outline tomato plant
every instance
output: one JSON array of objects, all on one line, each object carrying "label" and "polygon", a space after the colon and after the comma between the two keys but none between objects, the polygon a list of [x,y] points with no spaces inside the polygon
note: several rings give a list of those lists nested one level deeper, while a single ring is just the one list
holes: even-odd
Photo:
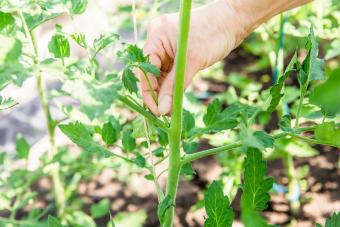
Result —
[{"label": "tomato plant", "polygon": [[[80,180],[75,176],[69,176],[61,167],[93,172],[84,174],[90,175],[94,173],[96,168],[100,169],[105,161],[94,162],[96,157],[104,157],[111,161],[120,160],[147,172],[146,179],[154,183],[158,199],[157,215],[161,226],[169,227],[173,225],[175,215],[177,190],[181,176],[191,175],[193,171],[191,162],[209,156],[236,150],[245,156],[242,168],[241,194],[241,219],[245,226],[270,226],[260,213],[267,208],[270,198],[269,191],[273,188],[274,179],[267,176],[267,165],[264,157],[267,150],[274,150],[290,138],[314,144],[324,144],[340,148],[340,131],[338,119],[340,103],[337,96],[340,83],[339,70],[333,72],[327,79],[324,75],[325,62],[318,56],[318,42],[311,26],[304,50],[296,51],[285,69],[277,75],[277,79],[271,87],[259,94],[257,102],[253,105],[244,103],[239,100],[226,107],[219,98],[211,101],[201,119],[201,126],[194,115],[183,107],[185,69],[190,20],[191,0],[181,1],[175,83],[171,118],[167,116],[156,117],[141,103],[138,90],[138,79],[134,73],[136,69],[140,70],[148,81],[148,74],[160,75],[159,69],[152,65],[141,49],[135,44],[122,44],[116,56],[125,64],[119,73],[102,69],[97,59],[101,52],[119,42],[119,36],[114,33],[102,34],[90,44],[84,34],[78,32],[70,34],[60,25],[55,25],[55,31],[48,44],[49,57],[44,59],[40,56],[37,44],[39,40],[34,31],[48,21],[63,13],[73,16],[83,13],[88,1],[25,1],[14,4],[9,1],[0,1],[0,38],[1,42],[0,65],[0,89],[11,83],[21,85],[26,78],[34,76],[46,123],[50,146],[48,154],[40,169],[34,172],[23,169],[13,171],[10,177],[5,178],[1,186],[14,188],[13,193],[5,193],[3,208],[10,211],[9,220],[0,220],[7,223],[35,226],[48,210],[42,210],[42,215],[34,214],[32,220],[20,222],[16,218],[16,212],[27,204],[37,194],[30,189],[33,183],[47,172],[52,180],[52,189],[56,212],[54,216],[48,216],[47,223],[51,226],[82,226],[75,220],[78,216],[91,226],[93,221],[82,213],[73,211],[68,206],[70,197]],[[208,187],[204,197],[204,205],[206,212],[205,226],[223,227],[231,226],[234,220],[234,212],[230,205],[233,199],[225,195],[219,182],[215,181]],[[271,116],[275,110],[279,108],[287,91],[285,81],[296,75],[299,85],[298,102],[294,114],[285,114],[281,116],[277,130],[270,133],[263,130],[254,129],[262,115]],[[220,133],[227,130],[234,131],[235,140],[225,145],[196,152],[196,141],[203,136]],[[55,133],[59,128],[70,140],[85,151],[78,159],[72,159],[72,165],[60,157],[69,151],[57,147],[55,141]],[[61,88],[49,93],[45,88],[43,77],[46,68],[56,70],[62,84]],[[53,116],[50,103],[64,97],[77,101],[77,105],[59,104],[64,116],[60,119]],[[28,159],[30,147],[24,137],[17,135],[16,148],[19,159]],[[103,200],[91,208],[93,219],[106,214],[109,201]],[[140,114],[133,120],[119,116],[116,112],[118,105]],[[76,44],[87,53],[86,57],[76,60],[71,58],[71,44]],[[318,116],[307,124],[300,124],[305,106],[313,106],[311,114]],[[0,110],[6,109],[18,105],[13,99],[0,97]],[[291,166],[291,157],[281,153],[281,158],[285,158],[289,177],[293,177],[295,171]],[[168,175],[165,189],[159,182],[160,175],[166,172]],[[156,169],[157,165],[167,161],[167,170],[158,173]],[[326,223],[335,223],[339,215],[335,213]],[[79,165],[91,162],[95,164],[86,168]],[[4,163],[5,157],[0,155],[0,164]],[[62,178],[73,178],[69,182]],[[112,150],[119,146],[120,151]],[[154,93],[153,97],[157,102],[157,97]],[[158,147],[152,151],[152,145]],[[306,52],[305,57],[299,52]],[[24,177],[26,181],[19,180]]]}]

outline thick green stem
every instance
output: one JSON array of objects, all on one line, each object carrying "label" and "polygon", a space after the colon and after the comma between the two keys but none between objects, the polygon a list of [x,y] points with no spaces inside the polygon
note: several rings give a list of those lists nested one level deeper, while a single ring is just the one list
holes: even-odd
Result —
[{"label": "thick green stem", "polygon": [[[175,204],[176,196],[180,173],[181,165],[180,144],[181,140],[182,122],[182,110],[184,87],[185,73],[187,53],[187,48],[189,32],[190,22],[191,0],[182,0],[180,8],[179,29],[178,45],[177,48],[176,62],[175,83],[173,101],[173,108],[170,131],[169,134],[169,167],[167,186],[166,194],[170,196],[173,204]],[[164,226],[169,227],[173,226],[174,211],[175,207],[171,205],[171,207],[167,209],[165,216]]]},{"label": "thick green stem", "polygon": [[[34,66],[34,72],[36,80],[37,87],[41,105],[44,113],[48,131],[50,146],[50,150],[48,154],[50,161],[56,155],[57,149],[55,143],[55,123],[51,115],[50,111],[47,97],[43,88],[43,84],[42,80],[41,69],[39,60],[38,49],[35,37],[32,31],[30,31],[28,27],[25,19],[22,13],[20,11],[19,15],[23,25],[25,33],[27,37],[30,41],[32,50],[34,55],[33,54]],[[59,164],[54,162],[51,166],[50,172],[53,183],[53,189],[59,217],[63,214],[65,207],[65,194],[63,186],[60,178],[59,171]]]},{"label": "thick green stem", "polygon": [[[198,159],[203,158],[207,156],[214,155],[227,151],[240,147],[242,145],[241,141],[236,141],[236,142],[219,147],[206,150],[191,154],[186,155],[182,158],[181,162],[181,166],[182,165],[189,163]],[[297,128],[294,132],[298,134],[304,132],[310,131],[314,131],[316,127],[316,125],[313,126]],[[298,135],[291,133],[293,132],[282,132],[272,136],[274,140],[275,139],[278,139],[287,136],[294,136],[296,137]],[[299,136],[298,138],[302,139],[302,138],[306,139],[310,141],[310,138],[306,137],[303,137]],[[315,142],[314,139],[313,142]]]}]

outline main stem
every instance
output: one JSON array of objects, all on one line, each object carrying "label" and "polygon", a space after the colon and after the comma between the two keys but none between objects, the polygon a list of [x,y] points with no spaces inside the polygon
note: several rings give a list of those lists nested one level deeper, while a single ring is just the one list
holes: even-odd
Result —
[{"label": "main stem", "polygon": [[[166,194],[170,196],[173,205],[175,205],[177,189],[178,185],[181,166],[180,146],[182,126],[182,108],[184,88],[185,73],[187,53],[187,49],[190,21],[191,4],[191,0],[182,0],[180,8],[179,31],[178,44],[177,48],[176,63],[175,82],[173,100],[173,109],[170,129],[169,134],[169,168],[167,185]],[[171,207],[167,209],[165,216],[164,225],[165,227],[169,227],[173,226],[173,222],[175,206],[171,206]]]},{"label": "main stem", "polygon": [[[57,152],[57,148],[55,144],[55,125],[50,112],[48,101],[43,86],[42,80],[41,69],[39,60],[38,49],[35,37],[32,31],[30,31],[28,27],[25,19],[21,11],[19,14],[27,37],[29,38],[34,55],[34,69],[36,80],[37,87],[41,105],[44,113],[47,126],[50,145],[50,150],[48,154],[49,160],[53,159]],[[60,178],[59,169],[59,165],[60,164],[56,163],[51,164],[51,168],[50,172],[53,184],[53,190],[59,217],[63,214],[65,207],[65,195],[63,186]]]}]

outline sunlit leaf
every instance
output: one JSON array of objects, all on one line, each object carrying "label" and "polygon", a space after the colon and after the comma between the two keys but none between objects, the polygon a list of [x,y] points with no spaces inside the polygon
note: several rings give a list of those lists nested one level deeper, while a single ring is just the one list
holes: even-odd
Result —
[{"label": "sunlit leaf", "polygon": [[88,4],[88,0],[71,0],[72,5],[70,11],[71,14],[80,14],[84,13],[84,12],[86,9]]},{"label": "sunlit leaf", "polygon": [[48,45],[48,49],[51,54],[56,58],[62,58],[69,57],[70,55],[70,48],[69,43],[67,39],[64,35],[58,34],[54,34],[56,35],[53,35]]},{"label": "sunlit leaf", "polygon": [[102,50],[107,47],[115,43],[119,38],[119,36],[118,35],[114,33],[109,33],[111,34],[100,35],[100,37],[94,40],[93,45],[94,50],[95,52],[94,56]]},{"label": "sunlit leaf", "polygon": [[87,48],[87,44],[86,42],[85,35],[81,33],[74,33],[73,35],[72,33],[70,37],[80,46],[84,48]]},{"label": "sunlit leaf", "polygon": [[334,122],[324,122],[324,123],[317,125],[315,131],[315,135],[316,139],[322,143],[326,143],[340,148],[340,128],[338,128],[336,127]]},{"label": "sunlit leaf", "polygon": [[1,32],[7,29],[8,27],[13,26],[13,25],[15,22],[15,20],[11,13],[5,13],[0,11],[0,32]]},{"label": "sunlit leaf", "polygon": [[336,69],[331,75],[326,82],[325,82],[314,88],[309,98],[310,103],[311,103],[321,108],[322,113],[326,116],[330,117],[334,117],[335,115],[340,113],[340,100],[339,96],[340,78],[340,69]]},{"label": "sunlit leaf", "polygon": [[59,127],[63,133],[69,137],[74,143],[81,147],[86,151],[95,153],[99,153],[105,157],[108,157],[113,156],[113,153],[105,149],[94,141],[92,137],[86,128],[83,124],[79,122],[74,122],[76,123],[71,123],[67,124],[59,125]]}]

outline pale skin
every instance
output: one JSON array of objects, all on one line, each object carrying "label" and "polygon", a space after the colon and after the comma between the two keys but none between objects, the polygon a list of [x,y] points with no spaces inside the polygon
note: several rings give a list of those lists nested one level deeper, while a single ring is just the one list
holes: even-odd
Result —
[{"label": "pale skin", "polygon": [[[288,10],[305,4],[312,1],[312,0],[236,0],[217,0],[209,4],[192,10],[188,46],[185,88],[189,86],[193,78],[197,72],[210,66],[223,59],[234,49],[257,27],[274,16]],[[147,39],[143,49],[144,53],[150,57],[150,62],[160,69],[162,75],[157,78],[149,73],[148,78],[157,96],[156,100],[152,93],[144,75],[140,74],[140,85],[144,103],[156,116],[171,114],[172,99],[175,80],[175,63],[178,32],[178,13],[160,15],[149,22],[147,33]]]}]

